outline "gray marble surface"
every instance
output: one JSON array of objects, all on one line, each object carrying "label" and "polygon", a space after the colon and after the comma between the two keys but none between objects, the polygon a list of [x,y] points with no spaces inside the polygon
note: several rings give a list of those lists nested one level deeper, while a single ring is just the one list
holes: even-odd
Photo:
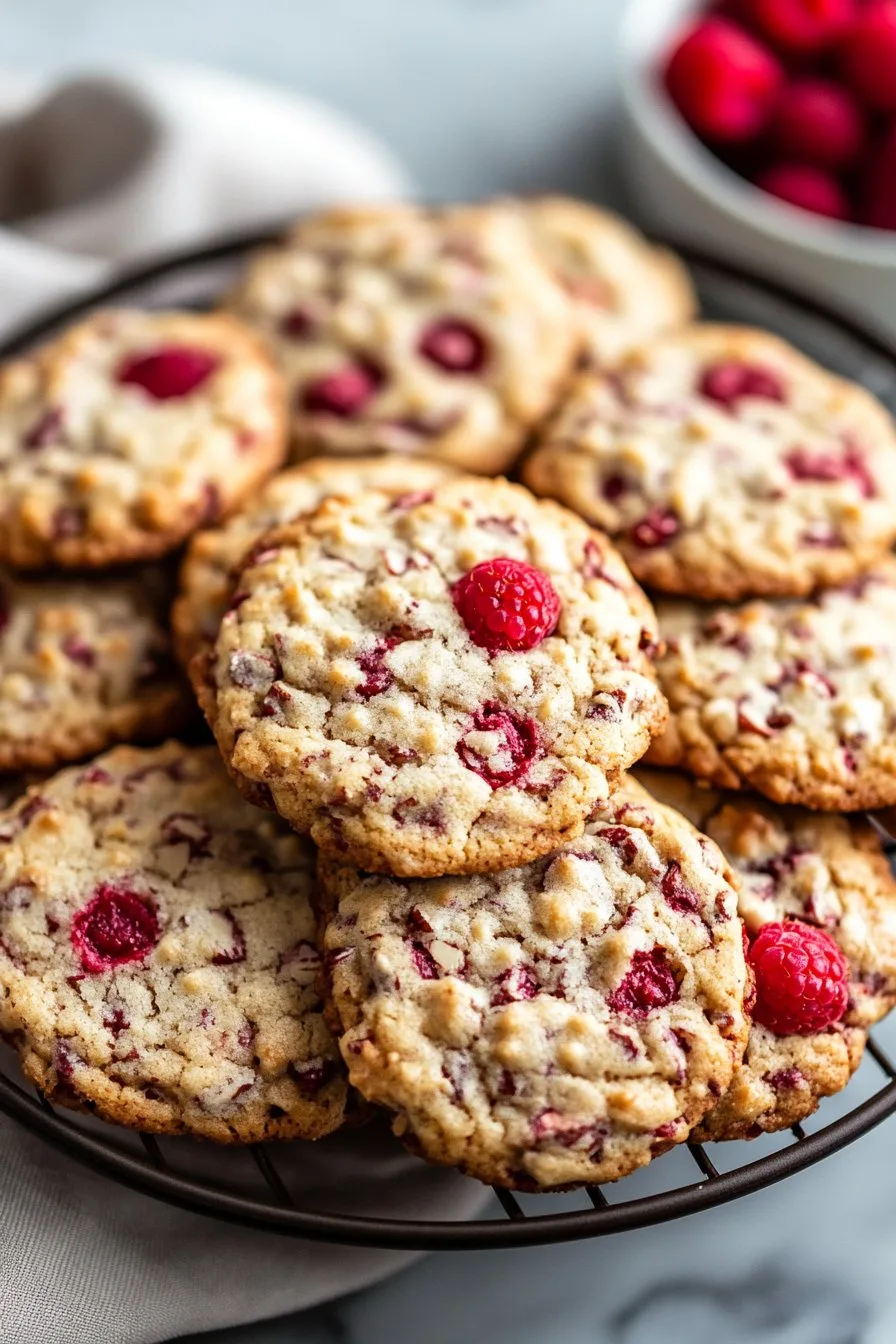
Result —
[{"label": "gray marble surface", "polygon": [[[251,0],[31,0],[2,8],[2,64],[40,69],[79,68],[139,54],[203,61],[319,94],[365,121],[403,155],[423,192],[434,197],[550,186],[616,200],[612,163],[614,93],[612,37],[622,0]],[[892,1344],[896,1337],[896,1214],[896,1124],[889,1125],[812,1171],[741,1202],[679,1223],[608,1239],[551,1248],[429,1257],[389,1282],[327,1307],[282,1320],[200,1337],[205,1344],[527,1344]],[[662,1180],[692,1179],[683,1155],[671,1154],[656,1166]],[[879,1082],[867,1062],[855,1086],[868,1092]],[[646,1175],[632,1178],[641,1193],[651,1188]]]}]

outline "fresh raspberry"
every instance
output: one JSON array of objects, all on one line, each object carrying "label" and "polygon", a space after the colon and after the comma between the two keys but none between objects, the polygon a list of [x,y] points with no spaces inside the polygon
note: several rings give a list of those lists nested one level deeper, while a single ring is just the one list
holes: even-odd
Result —
[{"label": "fresh raspberry", "polygon": [[207,350],[182,346],[173,346],[126,357],[117,368],[116,377],[119,384],[138,386],[154,400],[169,400],[186,396],[198,389],[219,366],[220,360],[217,355]]},{"label": "fresh raspberry", "polygon": [[775,57],[746,32],[724,18],[708,18],[689,30],[673,51],[667,63],[665,74],[666,87],[670,97],[684,118],[698,134],[715,141],[734,142],[753,139],[768,122],[783,79],[783,72]]},{"label": "fresh raspberry", "polygon": [[885,111],[896,111],[896,0],[875,0],[856,19],[846,37],[843,53],[843,67],[846,77],[857,94],[874,109]]},{"label": "fresh raspberry", "polygon": [[529,564],[505,556],[478,564],[454,584],[452,592],[455,606],[474,643],[493,652],[509,650],[520,651],[534,648],[555,630],[560,614],[560,600],[548,576]]},{"label": "fresh raspberry", "polygon": [[758,365],[735,360],[726,360],[707,366],[702,372],[699,383],[699,391],[701,395],[729,409],[734,408],[739,400],[746,397],[782,402],[786,400],[785,388],[778,374],[772,370]]},{"label": "fresh raspberry", "polygon": [[803,56],[817,53],[829,49],[842,38],[857,13],[856,0],[743,0],[744,19],[753,24],[771,42],[788,55]]},{"label": "fresh raspberry", "polygon": [[753,1019],[777,1035],[809,1035],[823,1030],[842,1019],[848,1004],[848,966],[842,951],[827,932],[792,919],[785,922],[771,922],[763,926],[750,946],[749,957],[756,979],[757,1000],[753,1012]]},{"label": "fresh raspberry", "polygon": [[423,333],[418,347],[420,354],[446,372],[452,374],[476,374],[484,365],[486,358],[486,345],[484,339],[475,328],[468,323],[457,319],[448,318],[432,324]]},{"label": "fresh raspberry", "polygon": [[869,166],[865,186],[862,215],[862,222],[874,228],[896,230],[896,125],[894,125],[882,143],[873,152]]},{"label": "fresh raspberry", "polygon": [[765,170],[756,177],[755,184],[762,190],[793,206],[815,214],[837,220],[848,220],[853,212],[845,193],[836,178],[824,170],[807,164],[795,163],[781,163]]},{"label": "fresh raspberry", "polygon": [[381,386],[383,378],[379,370],[368,364],[351,365],[322,376],[305,388],[302,398],[302,405],[306,412],[328,414],[344,419],[349,419],[359,414]]},{"label": "fresh raspberry", "polygon": [[772,125],[772,135],[777,152],[783,157],[834,169],[844,167],[856,159],[863,144],[865,131],[863,114],[854,97],[844,88],[828,80],[807,78],[793,81],[783,92],[778,103]]}]

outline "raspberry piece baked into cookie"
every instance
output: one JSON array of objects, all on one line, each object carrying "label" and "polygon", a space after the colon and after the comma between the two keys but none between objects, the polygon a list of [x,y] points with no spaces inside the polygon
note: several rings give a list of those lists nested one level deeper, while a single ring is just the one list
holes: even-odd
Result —
[{"label": "raspberry piece baked into cookie", "polygon": [[72,579],[29,579],[0,571],[0,770],[46,768],[93,753],[123,740],[151,741],[179,728],[195,711],[187,685],[174,668],[166,622],[171,586],[162,571],[148,566],[126,575],[98,577],[93,583]]},{"label": "raspberry piece baked into cookie", "polygon": [[660,765],[680,765],[690,773],[726,788],[747,785],[778,802],[799,803],[814,809],[850,811],[896,804],[896,684],[891,677],[896,639],[896,560],[888,557],[854,583],[822,592],[812,602],[790,603],[751,602],[738,608],[710,610],[685,602],[663,602],[657,610],[668,651],[657,660],[657,672],[672,709],[667,731],[653,746],[650,760]]},{"label": "raspberry piece baked into cookie", "polygon": [[395,495],[427,491],[451,477],[453,470],[445,464],[393,455],[345,459],[315,458],[274,476],[245,509],[234,515],[223,527],[200,531],[191,540],[180,572],[180,591],[171,613],[176,652],[184,665],[215,638],[233,590],[233,572],[261,533],[314,509],[330,495],[349,496],[371,487]]},{"label": "raspberry piece baked into cookie", "polygon": [[725,600],[764,595],[803,596],[821,585],[847,582],[886,552],[896,537],[896,430],[885,408],[863,389],[833,376],[774,336],[745,328],[698,325],[641,346],[611,372],[583,371],[524,468],[524,478],[535,493],[557,498],[615,537],[637,580],[665,591]]},{"label": "raspberry piece baked into cookie", "polygon": [[692,319],[696,311],[696,299],[684,264],[671,252],[651,244],[624,219],[584,202],[568,198],[547,196],[512,203],[529,226],[536,247],[556,279],[572,299],[585,353],[600,366],[613,363],[634,346],[661,332],[679,327]]},{"label": "raspberry piece baked into cookie", "polygon": [[340,1127],[346,1104],[346,1079],[314,985],[319,965],[310,900],[314,869],[309,848],[275,817],[262,817],[233,790],[214,748],[191,749],[171,743],[150,751],[121,747],[83,767],[69,769],[33,789],[0,818],[0,1030],[19,1053],[26,1076],[56,1102],[91,1110],[105,1120],[158,1133],[188,1133],[223,1142],[253,1142],[276,1138],[316,1138]]},{"label": "raspberry piece baked into cookie", "polygon": [[286,445],[282,380],[255,336],[226,315],[111,310],[98,312],[38,351],[0,369],[0,559],[25,569],[47,565],[102,566],[163,554],[173,549],[196,528],[230,512],[283,461]]},{"label": "raspberry piece baked into cookie", "polygon": [[289,384],[295,454],[389,451],[426,454],[487,475],[505,469],[519,452],[528,429],[549,410],[576,354],[577,340],[571,303],[541,262],[521,221],[510,212],[475,206],[429,210],[400,204],[337,210],[312,216],[296,225],[280,245],[257,253],[228,304],[267,338]]},{"label": "raspberry piece baked into cookie", "polygon": [[[744,1061],[724,1099],[703,1121],[699,1136],[710,1139],[746,1138],[788,1127],[813,1114],[821,1099],[842,1089],[860,1062],[867,1030],[896,1005],[896,882],[876,831],[864,820],[827,816],[698,787],[675,772],[638,771],[639,778],[660,800],[677,808],[719,845],[734,870],[739,886],[739,912],[752,940],[764,929],[803,929],[832,938],[846,960],[845,1012],[837,1001],[825,1016],[834,1018],[824,1029],[782,1034],[754,1021]],[[762,963],[755,966],[761,989]]]},{"label": "raspberry piece baked into cookie", "polygon": [[547,1188],[618,1179],[681,1140],[727,1088],[749,1032],[743,1004],[749,983],[734,893],[722,854],[683,819],[628,780],[580,838],[532,864],[493,875],[411,882],[364,874],[327,855],[321,859],[322,941],[333,1009],[342,1027],[340,1047],[352,1084],[368,1099],[395,1111],[395,1131],[430,1161],[457,1166],[484,1181],[522,1188]]},{"label": "raspberry piece baked into cookie", "polygon": [[395,497],[378,491],[324,503],[315,513],[262,537],[245,563],[213,653],[190,665],[198,695],[229,767],[251,799],[269,804],[320,846],[368,869],[417,876],[500,869],[536,856],[577,834],[618,773],[642,755],[667,713],[647,655],[655,639],[653,612],[609,543],[570,513],[504,481],[461,478],[426,494]]}]

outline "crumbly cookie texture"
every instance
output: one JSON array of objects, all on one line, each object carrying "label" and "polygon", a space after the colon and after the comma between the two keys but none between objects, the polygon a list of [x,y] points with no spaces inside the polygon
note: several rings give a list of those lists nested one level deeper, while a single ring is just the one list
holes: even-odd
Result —
[{"label": "crumbly cookie texture", "polygon": [[837,1024],[824,1032],[806,1036],[777,1036],[763,1026],[753,1024],[745,1056],[724,1096],[715,1108],[707,1114],[691,1135],[696,1142],[746,1140],[785,1129],[801,1122],[815,1112],[822,1099],[842,1091],[860,1064],[867,1035],[862,1029]]},{"label": "crumbly cookie texture", "polygon": [[256,254],[228,305],[264,335],[285,374],[290,393],[294,446],[297,457],[317,453],[368,453],[375,450],[425,454],[487,475],[505,470],[520,451],[528,429],[550,409],[575,357],[578,339],[571,303],[538,257],[523,223],[509,212],[471,206],[430,211],[406,204],[340,209],[310,217],[296,225],[280,245]]},{"label": "crumbly cookie texture", "polygon": [[0,818],[0,1030],[20,1054],[25,1074],[53,1101],[93,1111],[105,1120],[157,1133],[187,1133],[223,1142],[319,1137],[340,1126],[347,1101],[345,1078],[314,982],[319,968],[310,898],[314,875],[310,848],[274,817],[263,817],[241,799],[228,780],[214,748],[191,749],[172,743],[148,752],[124,746],[35,787]]},{"label": "crumbly cookie texture", "polygon": [[282,462],[287,447],[283,383],[256,336],[227,315],[111,310],[98,312],[34,354],[0,368],[0,559],[23,569],[48,565],[101,566],[165,554],[199,526],[229,513]]},{"label": "crumbly cookie texture", "polygon": [[[643,754],[652,734],[661,730],[666,712],[647,654],[656,637],[652,610],[610,544],[573,515],[504,481],[462,477],[428,493],[395,498],[378,491],[323,503],[315,513],[263,537],[246,563],[212,655],[190,665],[197,692],[230,769],[251,798],[272,806],[319,845],[367,869],[417,877],[500,869],[534,858],[581,831],[594,805],[607,797],[616,775]],[[454,603],[453,586],[476,565],[497,557],[527,562],[549,577],[560,603],[556,629],[533,648],[493,653],[474,642]]]},{"label": "crumbly cookie texture", "polygon": [[866,822],[843,817],[819,816],[798,808],[784,808],[759,800],[703,788],[673,771],[638,770],[638,778],[658,798],[680,811],[719,845],[733,869],[739,885],[738,911],[751,935],[772,920],[800,919],[822,928],[834,938],[846,956],[850,969],[849,1006],[842,1023],[815,1034],[779,1036],[753,1023],[745,1057],[721,1103],[705,1117],[695,1137],[708,1140],[744,1139],[790,1127],[814,1113],[821,1099],[843,1089],[861,1061],[867,1030],[896,1004],[896,883],[876,831]]},{"label": "crumbly cookie texture", "polygon": [[675,771],[638,770],[638,779],[663,802],[677,809],[719,845],[739,880],[739,914],[752,936],[767,922],[798,919],[823,929],[840,945],[850,967],[849,1004],[845,1020],[850,1026],[870,1028],[896,1005],[896,882],[878,833],[865,819],[820,815],[795,807],[781,807],[759,799],[702,788]]},{"label": "crumbly cookie texture", "polygon": [[752,602],[733,609],[707,609],[685,602],[663,602],[657,610],[668,651],[657,660],[657,672],[672,709],[668,728],[651,750],[655,764],[680,767],[723,788],[748,786],[778,802],[802,804],[814,809],[850,811],[896,804],[896,685],[891,674],[896,636],[896,561],[888,557],[855,583],[821,593],[814,601],[801,603]]},{"label": "crumbly cookie texture", "polygon": [[682,1139],[726,1090],[745,1045],[749,1025],[742,1006],[749,979],[728,869],[716,846],[628,780],[580,838],[527,866],[487,876],[409,882],[357,872],[330,856],[321,856],[322,950],[349,1080],[368,1099],[396,1111],[395,1131],[430,1161],[453,1165],[486,1182],[521,1188],[548,1188],[618,1179]]},{"label": "crumbly cookie texture", "polygon": [[896,538],[896,432],[886,409],[864,389],[836,378],[770,334],[745,328],[698,324],[640,347],[611,372],[583,371],[523,469],[526,482],[536,493],[557,498],[612,535],[638,580],[663,591],[730,601],[752,596],[804,596],[820,586],[850,581],[883,554]]},{"label": "crumbly cookie texture", "polygon": [[315,509],[326,498],[332,495],[350,496],[371,487],[395,495],[429,490],[454,474],[447,464],[388,455],[346,459],[320,458],[305,462],[273,477],[250,503],[221,527],[200,531],[192,539],[180,570],[180,590],[172,610],[172,627],[177,654],[184,666],[216,636],[233,590],[233,572],[262,532]]},{"label": "crumbly cookie texture", "polygon": [[697,304],[686,268],[677,256],[668,250],[652,245],[623,218],[582,201],[549,195],[510,203],[523,214],[537,249],[554,276],[572,298],[585,354],[600,366],[612,364],[638,344],[662,332],[682,326],[694,317]]},{"label": "crumbly cookie texture", "polygon": [[184,724],[195,710],[187,686],[174,667],[166,624],[170,587],[166,574],[148,566],[130,574],[98,577],[90,583],[66,578],[28,578],[0,571],[0,770],[47,769],[94,753],[123,740],[157,741]]}]

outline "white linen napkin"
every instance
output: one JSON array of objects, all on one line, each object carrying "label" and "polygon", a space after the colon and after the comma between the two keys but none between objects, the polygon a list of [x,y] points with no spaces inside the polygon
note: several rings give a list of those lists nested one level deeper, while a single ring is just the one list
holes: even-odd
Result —
[{"label": "white linen napkin", "polygon": [[[53,88],[0,73],[0,331],[7,330],[42,306],[91,289],[122,264],[164,250],[202,243],[217,234],[287,218],[292,211],[329,201],[407,195],[407,179],[388,151],[342,117],[310,101],[201,69],[143,65]],[[410,1263],[414,1254],[348,1249],[234,1227],[174,1209],[86,1171],[6,1118],[0,1116],[0,1341],[4,1344],[144,1344],[293,1311],[361,1287]],[[314,1145],[290,1144],[276,1150],[277,1165],[293,1192],[322,1192],[320,1202],[361,1213],[445,1219],[475,1216],[488,1197],[482,1187],[409,1158],[388,1136],[363,1130]],[[248,1155],[172,1139],[167,1146],[181,1172],[200,1169],[213,1178],[242,1171],[247,1190],[259,1196],[261,1184]]]}]

